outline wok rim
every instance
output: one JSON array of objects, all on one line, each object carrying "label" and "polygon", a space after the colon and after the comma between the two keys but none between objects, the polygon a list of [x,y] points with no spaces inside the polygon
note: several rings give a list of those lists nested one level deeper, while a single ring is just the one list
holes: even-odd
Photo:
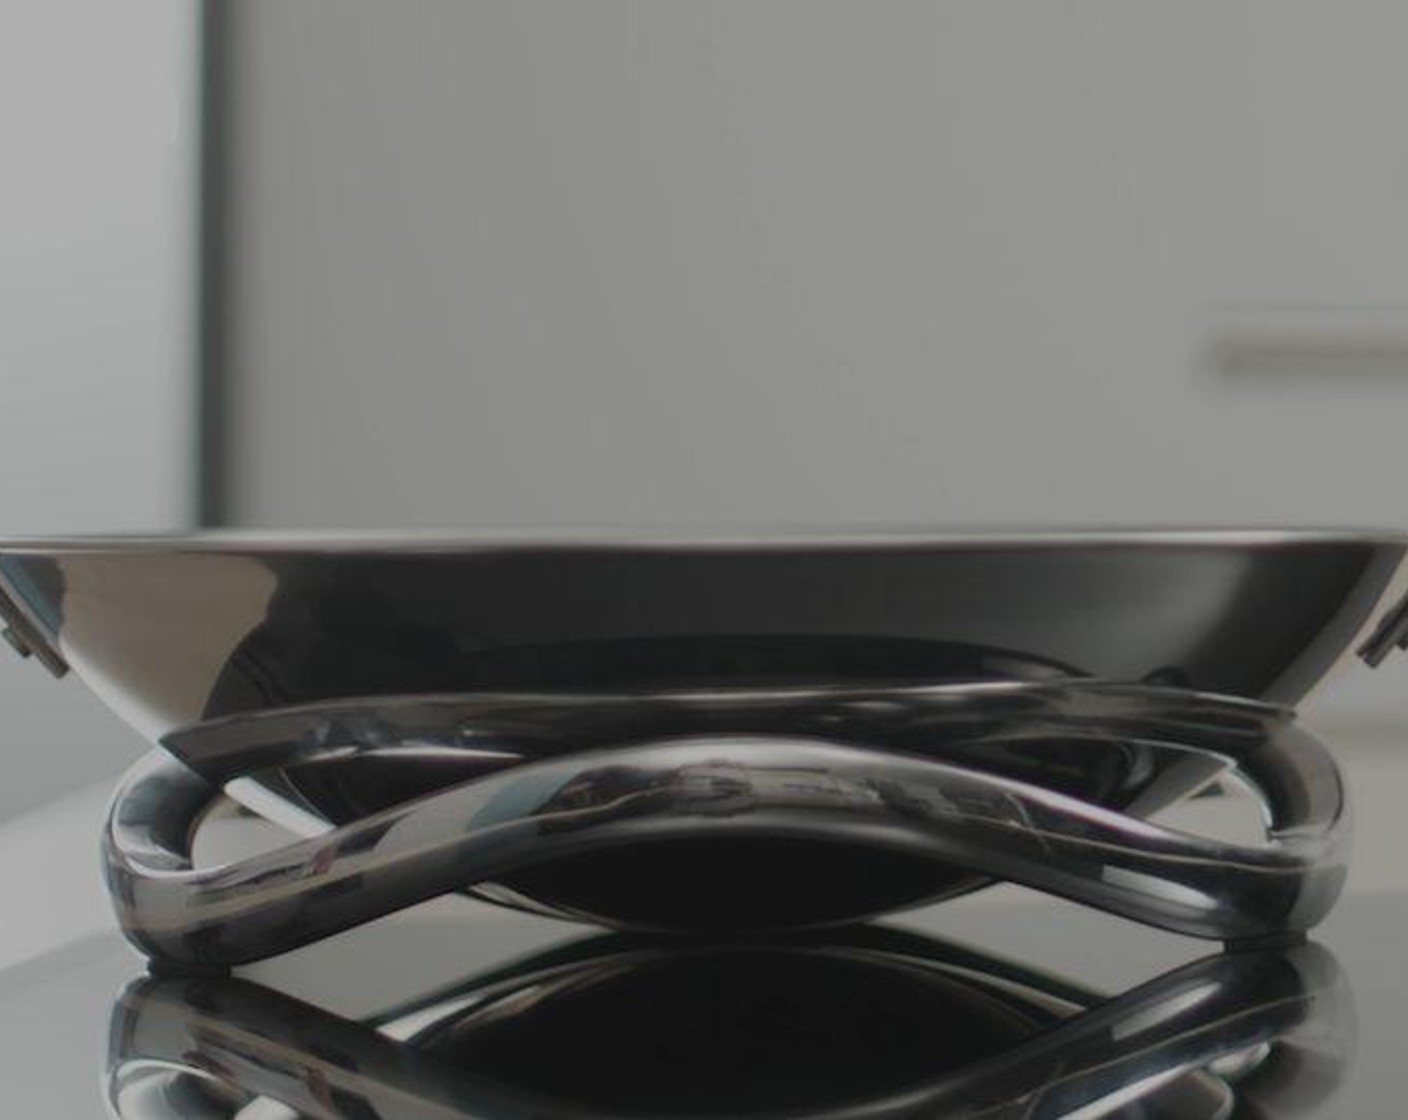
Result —
[{"label": "wok rim", "polygon": [[0,556],[95,554],[290,554],[339,556],[376,555],[464,555],[511,552],[588,551],[610,553],[801,553],[825,550],[891,552],[1002,549],[1060,550],[1086,548],[1265,548],[1338,545],[1408,548],[1408,530],[1382,528],[1214,527],[1049,528],[1018,530],[943,530],[928,526],[854,526],[840,527],[694,527],[407,530],[204,530],[192,532],[0,537]]}]

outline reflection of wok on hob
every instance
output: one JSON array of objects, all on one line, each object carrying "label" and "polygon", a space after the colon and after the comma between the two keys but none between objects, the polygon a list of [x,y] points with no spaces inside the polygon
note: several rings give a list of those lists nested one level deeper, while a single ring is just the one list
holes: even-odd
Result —
[{"label": "reflection of wok on hob", "polygon": [[1334,1093],[1352,1035],[1348,989],[1332,957],[1317,945],[1229,952],[1197,961],[1107,1000],[1047,975],[934,940],[884,928],[859,927],[818,939],[744,943],[656,941],[618,936],[589,940],[468,981],[360,1023],[344,1019],[259,985],[225,977],[140,979],[123,992],[113,1012],[107,1080],[110,1103],[122,1120],[173,1120],[178,1117],[448,1118],[768,1117],[885,1118],[981,1117],[1044,1120],[1113,1116],[1199,1120],[1296,1115]]}]

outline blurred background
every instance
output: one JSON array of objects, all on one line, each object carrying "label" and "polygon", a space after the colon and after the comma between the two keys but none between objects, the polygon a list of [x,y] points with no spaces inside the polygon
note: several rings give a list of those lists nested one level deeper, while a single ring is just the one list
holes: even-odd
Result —
[{"label": "blurred background", "polygon": [[[565,0],[241,0],[241,4],[0,0],[0,279],[1,525],[7,535],[232,527],[934,526],[1216,524],[1408,527],[1402,444],[1408,416],[1408,147],[1402,140],[1408,7],[1383,2],[905,2]],[[16,814],[121,769],[142,745],[78,686],[0,657],[8,743],[0,813]],[[1362,799],[1389,798],[1408,715],[1404,666],[1392,663],[1326,693],[1310,714],[1351,752]]]}]

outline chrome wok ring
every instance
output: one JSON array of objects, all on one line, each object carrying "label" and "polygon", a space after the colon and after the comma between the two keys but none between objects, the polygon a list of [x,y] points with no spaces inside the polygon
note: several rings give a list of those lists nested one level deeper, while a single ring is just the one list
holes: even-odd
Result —
[{"label": "chrome wok ring", "polygon": [[[843,844],[865,852],[881,877],[889,859],[965,870],[972,885],[1000,878],[1175,932],[1236,943],[1297,936],[1323,919],[1344,885],[1348,819],[1343,783],[1331,756],[1283,707],[1171,689],[1062,681],[1037,684],[955,685],[896,691],[889,701],[930,703],[932,739],[896,747],[851,733],[846,718],[791,734],[772,718],[714,733],[683,732],[528,757],[231,865],[196,869],[191,858],[192,835],[228,780],[249,769],[337,767],[359,748],[335,737],[324,709],[246,718],[232,725],[195,728],[172,740],[182,751],[202,735],[225,743],[205,777],[160,748],[132,769],[117,792],[105,833],[106,873],[123,931],[142,952],[174,966],[226,967],[277,954],[444,893],[499,880],[574,857],[672,843],[765,845],[788,842]],[[1191,764],[1197,774],[1232,772],[1260,796],[1266,813],[1265,843],[1237,845],[1152,824],[1143,815],[1172,799],[1159,781]],[[1117,806],[1083,798],[1040,780],[1042,751],[1083,739],[1133,750],[1148,774],[1135,794]],[[731,709],[805,703],[750,694],[688,699]],[[465,697],[414,702],[460,713],[502,701]],[[590,907],[556,913],[617,925],[651,925]],[[880,689],[862,699],[825,693],[831,708],[845,713],[847,701],[874,705]],[[713,915],[712,926],[754,927],[748,913]],[[368,701],[350,706],[372,727],[386,706]],[[832,920],[857,920],[902,904],[894,899]],[[809,924],[771,918],[769,927]]]}]

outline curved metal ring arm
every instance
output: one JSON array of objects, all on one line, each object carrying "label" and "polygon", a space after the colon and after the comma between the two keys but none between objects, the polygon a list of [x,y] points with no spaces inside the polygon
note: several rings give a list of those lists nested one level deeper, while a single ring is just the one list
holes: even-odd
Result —
[{"label": "curved metal ring arm", "polygon": [[394,807],[324,834],[230,866],[192,868],[188,838],[215,789],[160,750],[132,770],[116,797],[105,835],[106,870],[124,932],[146,954],[187,966],[233,965],[280,953],[448,891],[572,853],[655,840],[735,836],[835,839],[928,858],[1023,884],[1166,929],[1219,939],[1252,939],[1305,930],[1326,914],[1343,882],[1344,799],[1334,764],[1309,735],[1288,726],[1234,759],[1266,794],[1273,829],[1265,847],[1233,845],[1174,831],[1031,784],[940,761],[823,741],[769,736],[676,740],[585,753],[525,764]]}]

